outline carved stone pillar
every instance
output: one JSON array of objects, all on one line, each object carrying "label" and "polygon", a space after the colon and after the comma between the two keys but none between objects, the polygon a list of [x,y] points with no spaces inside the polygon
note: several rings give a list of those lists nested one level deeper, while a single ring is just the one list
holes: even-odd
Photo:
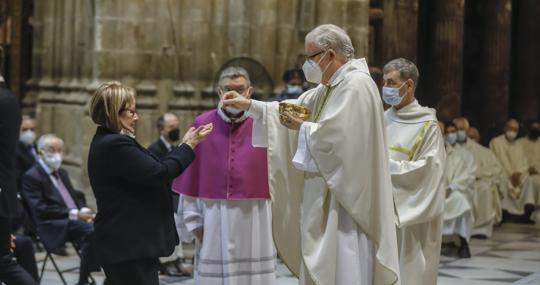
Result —
[{"label": "carved stone pillar", "polygon": [[[480,124],[484,132],[484,137],[489,138],[499,135],[504,126],[509,110],[510,63],[511,33],[511,0],[483,0],[481,6],[484,12],[482,34],[483,35],[482,44],[480,76],[481,93],[482,97],[481,116]],[[498,114],[496,117],[492,114]]]},{"label": "carved stone pillar", "polygon": [[417,51],[417,41],[418,9],[418,0],[385,0],[383,4],[384,17],[383,22],[382,43],[383,49],[382,54],[383,64],[395,58],[402,57],[410,60],[416,63]]},{"label": "carved stone pillar", "polygon": [[463,62],[463,41],[464,19],[464,0],[431,1],[427,0],[421,4],[431,5],[427,12],[429,21],[425,24],[429,25],[428,34],[424,36],[430,41],[425,51],[425,58],[423,61],[423,73],[420,75],[424,78],[418,86],[422,88],[421,99],[422,103],[429,106],[436,106],[438,111],[438,116],[440,120],[450,120],[460,115],[461,109]]},{"label": "carved stone pillar", "polygon": [[512,30],[515,34],[512,49],[513,60],[512,70],[512,91],[511,114],[522,121],[533,118],[540,119],[540,94],[539,90],[540,78],[540,70],[537,63],[538,51],[540,51],[540,25],[537,23],[540,18],[540,7],[538,2],[533,0],[521,0],[512,2],[517,5],[513,9],[516,28]]}]

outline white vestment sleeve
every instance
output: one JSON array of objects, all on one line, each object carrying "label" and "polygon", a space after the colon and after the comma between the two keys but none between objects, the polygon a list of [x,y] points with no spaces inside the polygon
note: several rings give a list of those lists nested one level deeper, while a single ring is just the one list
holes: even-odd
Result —
[{"label": "white vestment sleeve", "polygon": [[192,232],[196,228],[203,226],[203,211],[202,206],[198,198],[187,196],[181,194],[179,200],[178,212],[177,227],[181,240],[185,242],[191,242],[195,237]]},{"label": "white vestment sleeve", "polygon": [[437,124],[433,123],[427,130],[422,143],[411,161],[405,160],[399,161],[392,159],[389,160],[389,164],[391,177],[394,188],[394,198],[396,202],[396,208],[398,213],[400,226],[404,226],[418,224],[433,220],[443,212],[444,192],[440,190],[444,175],[445,159],[446,155],[443,142]]},{"label": "white vestment sleeve", "polygon": [[267,135],[266,112],[266,103],[261,101],[253,100],[252,98],[250,107],[247,111],[247,115],[254,119],[253,120],[252,143],[254,147],[268,147],[267,139]]},{"label": "white vestment sleeve", "polygon": [[311,130],[317,129],[317,123],[305,122],[301,126],[299,132],[298,146],[292,162],[296,169],[303,171],[310,172],[319,172],[315,162],[310,154],[308,149],[307,138],[310,134]]},{"label": "white vestment sleeve", "polygon": [[467,152],[468,153],[463,154],[461,159],[453,172],[454,174],[448,183],[448,188],[454,191],[459,191],[465,193],[471,192],[473,186],[476,179],[476,173],[477,167],[473,157],[471,153]]}]

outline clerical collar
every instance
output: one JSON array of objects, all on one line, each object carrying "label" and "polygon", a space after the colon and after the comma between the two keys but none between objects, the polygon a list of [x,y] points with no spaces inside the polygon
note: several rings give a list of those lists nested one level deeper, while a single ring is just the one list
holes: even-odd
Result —
[{"label": "clerical collar", "polygon": [[398,110],[393,105],[392,109],[398,114],[401,113],[405,113],[409,111],[411,110],[409,109],[413,109],[420,106],[417,100],[415,99],[414,101]]},{"label": "clerical collar", "polygon": [[169,151],[173,150],[172,149],[172,145],[163,137],[165,136],[160,136],[160,139]]},{"label": "clerical collar", "polygon": [[332,76],[328,82],[328,83],[324,85],[328,87],[333,87],[338,84],[344,79],[341,77],[340,76],[351,63],[351,61],[348,61],[348,62],[342,65]]},{"label": "clerical collar", "polygon": [[248,117],[247,112],[244,111],[242,115],[239,117],[234,119],[229,117],[220,106],[218,106],[217,111],[221,119],[228,123],[239,123],[245,121]]}]

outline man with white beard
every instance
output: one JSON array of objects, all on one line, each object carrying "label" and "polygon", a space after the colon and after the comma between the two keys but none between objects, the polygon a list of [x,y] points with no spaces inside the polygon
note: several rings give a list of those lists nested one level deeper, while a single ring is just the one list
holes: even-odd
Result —
[{"label": "man with white beard", "polygon": [[473,210],[475,221],[472,235],[487,238],[491,237],[493,230],[493,225],[501,221],[502,217],[502,211],[500,197],[500,185],[502,177],[502,169],[493,153],[487,148],[467,137],[467,133],[470,127],[468,120],[462,116],[453,120],[457,128],[457,142],[471,152],[478,167],[476,173],[475,189],[473,197]]},{"label": "man with white beard", "polygon": [[394,199],[399,220],[399,224],[397,229],[401,280],[402,284],[428,285],[436,284],[440,257],[442,222],[445,190],[443,180],[446,155],[443,138],[437,120],[435,110],[421,106],[415,98],[416,85],[419,77],[418,70],[414,63],[404,58],[398,58],[387,63],[383,69],[384,86],[382,93],[383,100],[392,107],[385,112],[385,119]]},{"label": "man with white beard", "polygon": [[365,59],[354,59],[354,48],[350,39],[344,30],[334,25],[328,24],[319,26],[306,35],[305,42],[306,61],[303,68],[307,80],[320,85],[302,94],[297,100],[291,100],[296,106],[288,106],[295,110],[307,108],[312,112],[306,121],[288,111],[279,112],[279,103],[250,100],[235,94],[225,95],[224,105],[248,111],[248,115],[254,118],[253,135],[253,145],[268,148],[269,181],[273,204],[273,232],[278,252],[293,273],[300,276],[300,284],[335,285],[400,284],[395,224],[396,224],[386,145],[384,118],[382,104],[376,84],[372,79]]},{"label": "man with white beard", "polygon": [[524,152],[522,146],[515,141],[519,130],[519,124],[516,119],[511,119],[505,124],[504,133],[492,139],[489,145],[491,149],[497,158],[503,169],[503,175],[505,178],[505,191],[503,191],[502,208],[509,213],[513,215],[522,215],[518,221],[524,223],[535,223],[528,218],[534,209],[534,190],[532,181],[529,172],[529,167],[527,157]]},{"label": "man with white beard", "polygon": [[448,236],[458,234],[460,241],[460,246],[458,250],[458,254],[460,258],[470,258],[470,250],[468,245],[472,232],[474,220],[472,205],[474,189],[475,175],[477,167],[472,154],[464,147],[457,144],[457,127],[452,123],[448,123],[445,130],[446,136],[446,147],[447,155],[445,172],[446,180],[446,196],[444,212],[444,218],[443,235]]}]

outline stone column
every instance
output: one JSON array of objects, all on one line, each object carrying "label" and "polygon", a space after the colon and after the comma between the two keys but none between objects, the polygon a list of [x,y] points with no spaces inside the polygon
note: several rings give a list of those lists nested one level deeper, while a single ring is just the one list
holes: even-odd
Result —
[{"label": "stone column", "polygon": [[489,138],[499,135],[504,126],[509,109],[510,62],[511,34],[511,20],[512,0],[482,0],[480,5],[484,14],[483,17],[481,63],[479,70],[482,101],[480,122],[484,137]]},{"label": "stone column", "polygon": [[461,108],[463,62],[463,41],[464,19],[464,0],[447,0],[445,1],[436,1],[434,7],[434,11],[430,11],[433,15],[434,22],[429,24],[434,25],[433,33],[432,37],[433,41],[431,48],[428,52],[428,62],[431,66],[430,71],[425,74],[423,82],[427,85],[425,97],[427,105],[437,105],[439,119],[444,120],[450,120],[460,115]]},{"label": "stone column", "polygon": [[383,45],[382,56],[383,64],[397,57],[403,57],[416,63],[417,53],[417,36],[418,14],[418,0],[384,0],[383,7],[384,15],[382,33],[382,47]]},{"label": "stone column", "polygon": [[349,0],[344,2],[344,11],[345,11],[343,28],[345,29],[350,37],[355,50],[355,56],[356,58],[368,56],[369,30],[369,0]]},{"label": "stone column", "polygon": [[21,82],[22,68],[22,63],[23,35],[23,1],[11,1],[7,0],[11,9],[11,29],[10,62],[10,70],[6,70],[6,73],[9,73],[10,82],[10,90],[15,96],[22,97],[21,90],[23,82]]},{"label": "stone column", "polygon": [[540,119],[540,93],[539,89],[540,79],[540,69],[537,62],[538,54],[540,50],[540,25],[537,20],[540,19],[540,6],[538,2],[534,0],[521,0],[513,2],[518,5],[515,6],[513,16],[515,19],[514,24],[516,25],[514,39],[512,49],[513,58],[512,73],[512,105],[511,114],[522,121],[533,118]]},{"label": "stone column", "polygon": [[275,91],[280,92],[283,87],[282,76],[285,70],[296,67],[300,67],[303,63],[304,43],[304,39],[305,33],[299,32],[296,26],[297,20],[297,7],[299,7],[299,2],[309,3],[313,1],[297,0],[293,0],[289,1],[278,1],[276,25],[276,39],[275,62],[275,70],[273,75],[275,86]]},{"label": "stone column", "polygon": [[[250,9],[251,21],[250,40],[249,44],[251,57],[260,62],[271,75],[275,75],[275,63],[277,36],[277,24],[278,5],[277,0],[261,0],[257,1],[248,1],[252,3]],[[274,77],[277,79],[280,77]]]}]

